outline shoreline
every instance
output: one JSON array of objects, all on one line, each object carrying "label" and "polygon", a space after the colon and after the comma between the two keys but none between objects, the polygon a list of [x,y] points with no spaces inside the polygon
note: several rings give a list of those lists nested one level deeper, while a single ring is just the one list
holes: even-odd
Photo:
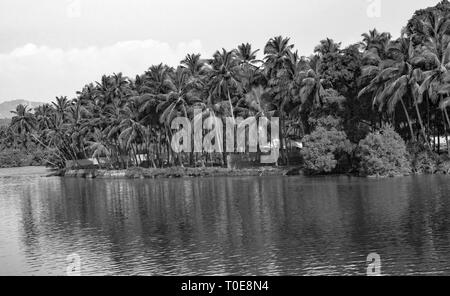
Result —
[{"label": "shoreline", "polygon": [[409,174],[381,175],[370,175],[366,176],[362,175],[347,173],[312,175],[305,174],[302,168],[298,166],[291,166],[289,167],[260,167],[231,169],[219,167],[181,167],[159,168],[145,168],[135,167],[126,169],[116,170],[91,168],[87,169],[63,169],[57,170],[47,175],[47,177],[57,176],[61,177],[95,179],[93,178],[104,179],[147,179],[180,178],[218,177],[240,177],[253,176],[255,177],[264,176],[347,176],[370,179],[384,179],[413,176],[428,175],[450,175],[449,173],[437,171],[433,173],[420,172],[413,172]]},{"label": "shoreline", "polygon": [[[414,172],[404,175],[400,174],[396,175],[370,175],[366,176],[353,173],[340,173],[312,175],[305,174],[301,166],[260,167],[242,168],[231,169],[220,167],[179,167],[157,168],[149,168],[133,167],[126,169],[121,169],[117,170],[94,168],[66,169],[57,169],[41,166],[30,166],[38,171],[40,167],[46,169],[39,171],[42,177],[58,177],[96,179],[147,179],[182,178],[218,177],[275,176],[309,176],[313,177],[328,176],[348,176],[360,178],[375,179],[385,179],[401,177],[427,175],[450,175],[450,171],[437,170],[433,173],[427,172]],[[25,167],[12,167],[2,169],[27,168]]]},{"label": "shoreline", "polygon": [[232,169],[217,167],[205,167],[201,168],[181,167],[159,168],[138,168],[137,167],[119,170],[95,169],[66,169],[58,170],[46,176],[50,177],[53,176],[94,179],[92,178],[107,179],[145,179],[178,178],[213,177],[234,177],[257,176],[288,176],[303,175],[303,171],[298,167],[260,167],[250,168]]}]

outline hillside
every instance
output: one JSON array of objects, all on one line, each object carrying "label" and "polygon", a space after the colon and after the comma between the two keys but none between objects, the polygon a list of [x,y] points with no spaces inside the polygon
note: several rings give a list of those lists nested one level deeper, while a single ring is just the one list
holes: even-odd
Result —
[{"label": "hillside", "polygon": [[9,111],[11,111],[15,110],[16,106],[20,104],[26,105],[30,108],[34,108],[38,106],[43,104],[44,103],[22,100],[11,100],[13,101],[8,101],[1,103],[0,104],[0,119],[8,118],[12,118],[13,114]]}]

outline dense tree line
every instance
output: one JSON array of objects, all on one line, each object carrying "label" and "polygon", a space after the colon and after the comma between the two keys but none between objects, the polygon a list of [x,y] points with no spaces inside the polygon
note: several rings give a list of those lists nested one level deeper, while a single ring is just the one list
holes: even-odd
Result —
[{"label": "dense tree line", "polygon": [[[373,30],[363,34],[361,42],[342,49],[341,44],[329,39],[322,40],[310,57],[300,56],[289,39],[281,36],[271,38],[264,47],[262,60],[257,59],[257,51],[247,42],[232,50],[223,49],[206,59],[197,54],[188,54],[175,69],[163,64],[152,66],[144,73],[133,78],[125,77],[120,73],[102,77],[100,81],[86,85],[72,100],[61,95],[52,103],[30,110],[25,106],[18,106],[10,125],[0,129],[2,150],[17,147],[45,150],[46,160],[54,166],[63,166],[66,160],[107,157],[111,166],[126,167],[139,161],[140,154],[146,155],[146,165],[153,167],[171,165],[196,164],[199,160],[215,162],[209,155],[195,154],[174,154],[170,147],[172,132],[170,125],[173,118],[184,115],[193,120],[193,108],[201,109],[204,117],[211,115],[221,117],[276,116],[280,118],[281,163],[288,163],[287,140],[302,138],[315,132],[317,122],[330,116],[339,121],[333,128],[333,132],[343,131],[351,143],[357,143],[370,133],[381,129],[389,123],[406,142],[437,152],[441,152],[441,137],[448,137],[450,122],[448,111],[450,103],[450,3],[445,0],[434,7],[417,11],[403,30],[400,38],[394,40],[389,33]],[[223,165],[226,161],[226,153],[217,158]]]}]

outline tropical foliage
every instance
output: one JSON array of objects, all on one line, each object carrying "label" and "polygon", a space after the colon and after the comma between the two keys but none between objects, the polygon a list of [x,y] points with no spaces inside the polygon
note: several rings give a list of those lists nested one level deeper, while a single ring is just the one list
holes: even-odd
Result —
[{"label": "tropical foliage", "polygon": [[[2,128],[0,149],[23,149],[30,151],[36,147],[45,150],[49,164],[63,168],[66,161],[93,158],[103,159],[104,165],[111,168],[124,168],[138,164],[150,167],[185,165],[226,164],[227,153],[212,155],[201,153],[174,153],[170,146],[173,133],[170,122],[177,116],[186,116],[193,121],[212,115],[219,117],[276,116],[280,118],[281,164],[289,164],[289,141],[306,137],[307,142],[327,145],[331,136],[335,140],[348,138],[354,144],[364,139],[363,157],[372,155],[371,148],[375,142],[385,145],[400,142],[400,138],[393,136],[392,143],[376,132],[382,130],[391,136],[394,131],[404,141],[425,147],[428,153],[441,153],[446,144],[450,155],[448,142],[450,95],[450,3],[445,0],[436,6],[418,11],[414,14],[399,38],[393,39],[390,33],[373,30],[363,34],[361,42],[343,48],[342,44],[327,38],[321,41],[310,57],[300,56],[289,38],[278,36],[270,39],[260,53],[248,43],[239,44],[235,50],[220,49],[210,58],[204,58],[195,53],[187,54],[176,68],[162,64],[150,66],[146,72],[134,77],[125,77],[120,73],[102,76],[99,81],[82,87],[75,98],[57,97],[54,102],[31,110],[25,106],[18,106],[10,125]],[[333,128],[317,128],[317,120],[328,116],[338,117],[341,124]],[[332,171],[336,164],[330,157],[330,164],[317,165],[317,160],[310,159],[310,164],[324,172]],[[194,118],[194,109],[201,109],[201,116]],[[388,123],[394,130],[382,129]],[[334,148],[323,148],[332,154]],[[371,172],[371,168],[365,168],[366,173]]]},{"label": "tropical foliage", "polygon": [[310,174],[321,174],[333,172],[338,165],[338,161],[348,159],[353,149],[351,142],[347,138],[346,133],[337,129],[340,124],[338,120],[330,116],[331,117],[322,118],[316,122],[316,128],[312,133],[304,137],[303,141],[304,145],[302,152],[306,172]]},{"label": "tropical foliage", "polygon": [[360,159],[360,173],[363,175],[398,176],[409,174],[411,171],[410,164],[407,158],[407,154],[406,145],[402,138],[397,134],[391,126],[387,125],[379,131],[370,134],[364,139],[360,141],[358,149],[358,156]]}]

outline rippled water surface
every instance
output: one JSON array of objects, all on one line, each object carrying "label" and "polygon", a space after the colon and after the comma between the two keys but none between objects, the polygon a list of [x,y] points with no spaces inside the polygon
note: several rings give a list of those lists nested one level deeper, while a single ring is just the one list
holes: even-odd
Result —
[{"label": "rippled water surface", "polygon": [[450,274],[450,176],[427,176],[380,180],[339,177],[314,178],[296,177],[265,177],[146,180],[89,180],[70,178],[44,178],[45,170],[38,168],[0,169],[0,275],[65,275],[67,267],[67,256],[74,253],[80,255],[82,275],[120,274],[125,275],[324,275],[366,274],[366,256],[374,251],[381,256],[381,273],[386,274]]}]

